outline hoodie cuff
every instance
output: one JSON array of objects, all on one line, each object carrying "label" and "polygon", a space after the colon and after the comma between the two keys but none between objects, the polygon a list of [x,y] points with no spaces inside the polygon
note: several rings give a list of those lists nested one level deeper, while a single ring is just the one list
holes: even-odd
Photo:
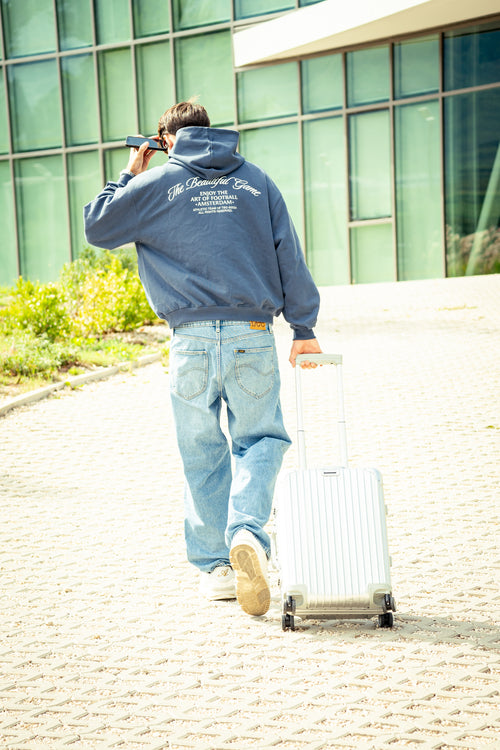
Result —
[{"label": "hoodie cuff", "polygon": [[123,186],[129,182],[132,178],[136,176],[135,174],[130,171],[125,169],[120,172],[118,183],[121,186]]},{"label": "hoodie cuff", "polygon": [[296,340],[306,340],[315,339],[316,337],[313,330],[305,327],[298,326],[293,327],[294,334],[293,339]]}]

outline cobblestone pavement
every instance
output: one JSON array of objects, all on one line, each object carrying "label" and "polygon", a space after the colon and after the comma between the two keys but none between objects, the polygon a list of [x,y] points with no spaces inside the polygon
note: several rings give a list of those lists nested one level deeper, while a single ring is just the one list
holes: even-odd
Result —
[{"label": "cobblestone pavement", "polygon": [[[233,602],[208,603],[198,597],[196,571],[186,563],[182,533],[182,481],[168,401],[168,377],[160,363],[14,410],[0,421],[0,746],[15,749],[206,749],[289,748],[293,750],[407,748],[500,748],[500,685],[498,556],[499,358],[500,285],[498,276],[324,289],[318,336],[324,350],[343,352],[350,463],[377,466],[384,476],[395,596],[399,604],[393,630],[378,629],[373,621],[307,621],[283,634],[275,571],[272,606],[266,617],[250,618]],[[332,367],[306,373],[309,462],[331,464],[336,442],[329,406]],[[294,432],[293,373],[287,362],[289,335],[285,323],[276,326],[283,376],[283,400],[289,432]],[[287,467],[297,459],[294,447],[286,454]]]}]

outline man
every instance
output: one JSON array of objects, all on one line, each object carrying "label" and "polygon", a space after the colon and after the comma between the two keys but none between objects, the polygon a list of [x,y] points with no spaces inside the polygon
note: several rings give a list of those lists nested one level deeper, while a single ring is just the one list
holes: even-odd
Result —
[{"label": "man", "polygon": [[[205,108],[191,101],[174,105],[160,117],[158,139],[169,152],[168,164],[146,171],[153,153],[146,143],[131,151],[129,161],[117,183],[110,182],[84,210],[87,241],[108,250],[130,242],[136,243],[140,276],[150,303],[159,317],[167,320],[172,330],[170,357],[171,400],[186,482],[185,509],[185,534],[188,559],[201,570],[200,590],[210,599],[237,598],[244,611],[252,615],[263,615],[271,605],[267,568],[270,543],[264,528],[270,516],[275,481],[290,440],[284,428],[280,404],[278,364],[271,324],[281,312],[295,333],[289,359],[294,367],[297,354],[321,352],[313,331],[319,307],[319,295],[305,263],[300,244],[280,192],[267,174],[237,153],[238,134],[234,131],[212,128]],[[220,425],[221,401],[226,401],[231,451]]]}]

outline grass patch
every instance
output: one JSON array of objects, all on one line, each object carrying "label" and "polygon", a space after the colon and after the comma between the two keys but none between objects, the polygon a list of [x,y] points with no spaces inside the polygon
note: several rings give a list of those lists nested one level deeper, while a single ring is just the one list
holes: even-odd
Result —
[{"label": "grass patch", "polygon": [[142,356],[164,350],[168,336],[168,327],[158,321],[148,303],[138,275],[135,252],[124,250],[115,252],[86,249],[77,260],[63,267],[58,281],[43,284],[19,277],[15,285],[9,288],[0,287],[0,398],[6,398],[98,368],[136,360]]}]

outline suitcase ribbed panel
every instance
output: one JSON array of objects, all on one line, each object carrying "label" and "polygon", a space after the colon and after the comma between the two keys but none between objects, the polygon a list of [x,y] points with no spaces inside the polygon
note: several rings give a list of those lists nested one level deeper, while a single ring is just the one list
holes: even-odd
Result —
[{"label": "suitcase ribbed panel", "polygon": [[383,494],[380,474],[375,469],[352,469],[339,467],[330,469],[309,469],[293,471],[283,476],[279,482],[276,501],[276,543],[281,576],[283,596],[293,595],[297,602],[297,614],[321,614],[349,612],[363,613],[367,610],[383,611],[383,594],[391,592],[390,571]]}]

